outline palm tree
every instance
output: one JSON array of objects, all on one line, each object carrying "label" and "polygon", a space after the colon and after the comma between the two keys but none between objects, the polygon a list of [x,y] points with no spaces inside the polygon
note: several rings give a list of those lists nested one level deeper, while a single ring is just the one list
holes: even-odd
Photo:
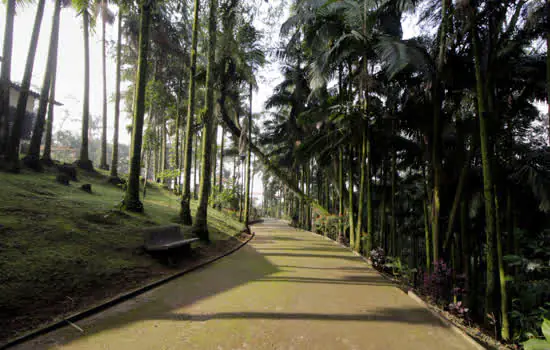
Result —
[{"label": "palm tree", "polygon": [[51,103],[49,103],[48,109],[48,113],[46,121],[46,131],[44,145],[44,149],[43,154],[41,160],[43,164],[48,166],[53,164],[51,156],[51,151],[53,132],[54,111],[55,107],[55,91],[56,81],[57,65],[55,65],[53,69],[51,83],[50,91],[50,95],[49,99]]},{"label": "palm tree", "polygon": [[89,57],[90,53],[89,46],[90,13],[90,4],[89,0],[73,0],[73,5],[78,12],[81,13],[83,20],[83,31],[84,53],[84,84],[83,107],[82,117],[81,140],[80,153],[79,158],[75,163],[81,168],[88,171],[93,171],[93,166],[92,162],[89,158],[88,145],[89,119],[89,92],[90,70],[90,62]]},{"label": "palm tree", "polygon": [[107,161],[107,91],[106,82],[107,78],[106,73],[106,41],[105,37],[106,31],[106,24],[112,24],[114,20],[114,14],[108,9],[108,0],[100,0],[98,5],[96,3],[96,11],[100,11],[102,22],[102,80],[103,88],[102,131],[101,140],[100,161],[99,168],[105,170],[109,168]]},{"label": "palm tree", "polygon": [[[52,94],[49,90],[55,88],[52,82],[56,73],[59,35],[59,26],[62,0],[56,0],[55,2],[53,19],[52,24],[49,49],[45,74],[40,96],[38,111],[36,117],[34,128],[29,149],[24,161],[27,166],[37,170],[41,170],[42,166],[40,162],[40,147],[44,129],[45,118],[48,106],[48,101],[52,106],[55,102],[49,99]],[[50,118],[50,126],[52,121]]]},{"label": "palm tree", "polygon": [[13,38],[13,31],[16,0],[7,0],[6,5],[6,21],[4,31],[2,58],[2,62],[0,74],[0,162],[7,157],[7,148],[9,133],[9,101],[11,78],[11,67]]},{"label": "palm tree", "polygon": [[191,64],[189,78],[189,89],[188,102],[187,119],[185,133],[186,136],[184,145],[183,176],[183,185],[180,212],[180,218],[183,224],[187,225],[191,225],[192,221],[190,205],[191,197],[190,185],[191,177],[192,150],[193,132],[192,128],[194,119],[195,105],[196,64],[197,58],[197,54],[196,54],[198,38],[199,14],[200,0],[194,0],[193,24],[192,41],[190,57]]},{"label": "palm tree", "polygon": [[23,79],[21,85],[21,90],[17,104],[15,115],[14,123],[11,130],[7,153],[7,157],[12,171],[19,172],[19,150],[22,128],[25,118],[27,103],[30,89],[32,74],[38,41],[45,5],[45,0],[39,0],[29,46]]},{"label": "palm tree", "polygon": [[208,199],[210,191],[211,181],[211,159],[214,110],[214,82],[215,78],[213,74],[214,70],[217,32],[217,12],[218,0],[210,0],[208,31],[209,35],[208,50],[208,58],[206,76],[206,87],[205,108],[203,118],[203,122],[201,150],[201,172],[199,188],[199,205],[197,209],[193,231],[201,240],[209,242],[209,234],[207,224]]},{"label": "palm tree", "polygon": [[138,59],[136,79],[136,87],[133,122],[130,161],[130,168],[126,192],[123,205],[126,210],[137,212],[143,212],[143,205],[139,198],[139,179],[141,167],[141,153],[145,106],[145,93],[147,81],[147,68],[148,62],[147,60],[149,48],[149,36],[152,6],[152,2],[148,0],[140,0],[140,20],[139,43]]},{"label": "palm tree", "polygon": [[247,123],[248,123],[247,129],[246,166],[245,194],[244,217],[244,224],[248,229],[249,223],[249,217],[251,204],[250,199],[250,193],[251,171],[251,152],[250,148],[252,132],[252,82],[249,85],[249,110]]},{"label": "palm tree", "polygon": [[120,104],[120,100],[121,64],[121,50],[122,28],[122,8],[119,8],[118,17],[117,48],[116,46],[116,75],[115,98],[114,124],[113,137],[113,145],[112,158],[110,170],[110,175],[111,181],[119,182],[118,175],[118,154],[119,146],[118,142],[119,132]]}]

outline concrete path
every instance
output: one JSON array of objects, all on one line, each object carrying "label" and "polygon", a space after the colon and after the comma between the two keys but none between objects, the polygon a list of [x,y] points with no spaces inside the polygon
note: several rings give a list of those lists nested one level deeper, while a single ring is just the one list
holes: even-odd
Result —
[{"label": "concrete path", "polygon": [[390,284],[358,258],[346,250],[309,232],[296,230],[279,221],[267,221],[252,228],[258,234],[247,246],[228,257],[79,323],[83,333],[73,327],[67,327],[19,347],[21,349],[54,348],[87,349],[286,349],[421,349],[425,350],[458,349],[472,349],[471,345],[397,288]]}]

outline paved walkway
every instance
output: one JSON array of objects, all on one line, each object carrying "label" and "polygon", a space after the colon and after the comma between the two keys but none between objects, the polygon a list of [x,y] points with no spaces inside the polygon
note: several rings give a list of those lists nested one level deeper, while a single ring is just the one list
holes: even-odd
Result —
[{"label": "paved walkway", "polygon": [[67,327],[19,347],[23,349],[52,348],[90,349],[285,349],[421,349],[425,350],[458,349],[471,349],[472,346],[398,289],[390,284],[348,251],[308,232],[295,230],[278,221],[267,221],[252,228],[258,234],[249,244],[234,254],[206,267],[79,323],[83,333],[72,327]]}]

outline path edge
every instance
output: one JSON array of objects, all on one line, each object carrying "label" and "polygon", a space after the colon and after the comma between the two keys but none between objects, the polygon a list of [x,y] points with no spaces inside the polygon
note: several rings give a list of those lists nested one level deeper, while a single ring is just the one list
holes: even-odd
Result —
[{"label": "path edge", "polygon": [[[247,239],[228,251],[205,261],[197,265],[186,268],[180,271],[156,281],[150,283],[146,285],[130,291],[106,301],[100,304],[81,311],[42,327],[28,332],[5,343],[0,345],[0,350],[7,349],[31,340],[79,321],[108,309],[123,302],[131,299],[151,290],[155,289],[184,275],[204,267],[234,253],[239,250],[248,243],[255,237],[254,231]],[[246,232],[241,230],[241,233]]]},{"label": "path edge", "polygon": [[[429,312],[452,330],[456,334],[460,336],[477,350],[487,350],[488,348],[484,346],[466,332],[456,325],[444,315],[434,310],[412,290],[409,289],[405,294],[408,296]],[[327,236],[316,233],[312,231],[306,231],[317,237],[321,237],[347,250],[364,261],[368,266],[382,277],[390,281],[395,285],[395,281],[382,273],[373,267],[371,262],[365,257],[347,246],[336,241]]]}]

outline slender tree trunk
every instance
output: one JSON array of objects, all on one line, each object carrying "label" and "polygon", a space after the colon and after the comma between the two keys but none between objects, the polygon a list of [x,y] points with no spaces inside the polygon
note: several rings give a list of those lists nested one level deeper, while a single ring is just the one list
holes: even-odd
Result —
[{"label": "slender tree trunk", "polygon": [[373,249],[374,235],[374,217],[372,201],[373,196],[372,189],[372,178],[371,174],[372,170],[371,143],[371,132],[369,127],[366,131],[366,142],[365,149],[367,162],[365,172],[366,180],[367,214],[367,232],[366,243],[364,251],[367,257],[370,257],[370,253]]},{"label": "slender tree trunk", "polygon": [[442,8],[441,12],[442,16],[439,32],[439,50],[436,65],[436,72],[433,85],[433,109],[432,152],[433,186],[432,211],[432,237],[434,261],[439,260],[439,243],[440,221],[440,197],[441,175],[442,168],[440,150],[440,123],[442,103],[444,96],[442,97],[441,76],[445,62],[446,50],[446,40],[448,29],[448,22],[449,16],[448,12],[449,6],[449,0],[441,0]]},{"label": "slender tree trunk", "polygon": [[139,179],[141,167],[140,163],[145,106],[145,93],[147,81],[147,59],[149,48],[149,40],[151,9],[151,2],[142,0],[140,6],[140,20],[139,47],[137,68],[136,89],[135,104],[133,121],[130,163],[130,168],[126,193],[124,200],[124,206],[128,211],[143,212],[143,205],[139,199]]},{"label": "slender tree trunk", "polygon": [[431,268],[431,260],[432,262],[431,250],[430,229],[428,215],[428,206],[426,200],[423,201],[424,221],[425,245],[426,268],[426,271],[429,272]]},{"label": "slender tree trunk", "polygon": [[343,152],[342,147],[339,147],[338,160],[338,169],[339,203],[339,229],[338,242],[343,243],[345,239],[344,224],[344,217],[343,219],[344,211],[344,190],[343,167]]},{"label": "slender tree trunk", "polygon": [[[211,154],[212,159],[211,186],[211,194],[213,193],[217,182],[216,176],[217,174],[217,141],[218,127],[217,122],[218,121],[214,120],[213,131],[213,138]],[[213,204],[213,208],[215,208],[215,205]]]},{"label": "slender tree trunk", "polygon": [[193,142],[193,133],[192,128],[194,120],[195,104],[195,93],[197,57],[197,47],[199,20],[200,0],[194,0],[193,20],[192,39],[190,59],[191,63],[189,75],[189,84],[188,105],[186,125],[185,133],[186,137],[184,145],[183,176],[183,185],[180,212],[180,218],[182,223],[186,225],[191,225],[192,221],[190,205],[191,197],[190,184],[191,186],[191,166],[193,150],[192,148]]},{"label": "slender tree trunk", "polygon": [[194,167],[194,175],[193,196],[196,201],[198,198],[198,184],[197,182],[200,175],[199,172],[199,168],[197,164],[198,159],[200,158],[199,139],[202,134],[197,133],[195,140],[195,146]]},{"label": "slender tree trunk", "polygon": [[249,225],[250,203],[250,182],[251,172],[250,174],[251,166],[251,148],[252,122],[252,85],[253,84],[249,83],[249,108],[247,136],[247,143],[246,166],[246,183],[245,200],[244,223],[247,229]]},{"label": "slender tree trunk", "polygon": [[12,128],[8,148],[8,158],[12,170],[18,172],[20,167],[19,160],[21,133],[25,121],[26,113],[27,103],[30,90],[32,75],[37,48],[40,30],[45,6],[45,0],[39,0],[28,51],[24,74],[16,109],[14,122]]},{"label": "slender tree trunk", "polygon": [[166,183],[166,179],[167,179],[166,175],[167,165],[167,133],[166,129],[165,120],[163,117],[160,123],[161,133],[161,139],[160,160],[161,158],[160,165],[160,172],[161,182],[164,186]]},{"label": "slender tree trunk", "polygon": [[387,161],[384,157],[382,160],[382,173],[381,177],[382,197],[381,202],[379,207],[380,213],[380,244],[384,249],[387,255],[389,255],[390,251],[388,243],[387,224],[387,192],[386,188],[387,184]]},{"label": "slender tree trunk", "polygon": [[481,69],[481,58],[476,28],[477,24],[472,25],[472,38],[476,81],[480,140],[483,176],[484,194],[486,225],[486,279],[485,302],[485,311],[484,313],[486,326],[490,324],[489,315],[493,312],[494,308],[493,302],[495,287],[495,276],[494,249],[495,251],[494,233],[495,215],[494,211],[493,184],[491,170],[490,150],[488,136],[488,118],[485,105],[486,97],[486,93],[484,90],[484,84],[486,77],[483,77]]},{"label": "slender tree trunk", "polygon": [[118,162],[119,142],[118,144],[119,136],[119,129],[120,107],[120,103],[121,65],[121,48],[122,26],[122,11],[119,7],[118,20],[117,42],[116,53],[116,68],[115,103],[114,120],[113,143],[112,158],[110,170],[110,177],[113,179],[118,179]]},{"label": "slender tree trunk", "polygon": [[6,12],[3,43],[2,60],[0,75],[0,161],[6,159],[9,139],[9,115],[10,103],[11,65],[12,58],[14,23],[16,0],[6,0]]},{"label": "slender tree trunk", "polygon": [[[220,159],[219,178],[219,183],[218,187],[220,193],[223,192],[223,173],[224,149],[225,131],[222,125],[222,134],[220,150]],[[221,210],[221,206],[220,204],[220,208]]]},{"label": "slender tree trunk", "polygon": [[51,152],[53,132],[54,113],[55,107],[55,89],[56,83],[57,63],[53,68],[49,98],[50,102],[48,105],[48,111],[46,123],[46,130],[44,148],[42,159],[42,163],[47,165],[51,165],[53,164],[51,156]]},{"label": "slender tree trunk", "polygon": [[[392,139],[391,172],[391,214],[390,233],[392,245],[392,256],[396,257],[399,251],[397,234],[396,219],[396,203],[395,199],[397,187],[396,184],[396,154],[395,147]],[[394,121],[392,121],[392,136],[394,132]]]},{"label": "slender tree trunk", "polygon": [[[55,5],[50,38],[49,50],[48,54],[45,74],[40,96],[39,105],[37,113],[32,136],[29,149],[24,161],[26,165],[36,170],[41,170],[42,168],[40,161],[40,147],[43,134],[46,114],[48,106],[48,102],[50,95],[50,90],[52,86],[52,76],[56,70],[59,32],[59,27],[61,7],[61,0],[56,0]],[[49,102],[53,105],[54,101]]]},{"label": "slender tree trunk", "polygon": [[[92,161],[89,159],[88,146],[89,118],[89,84],[90,80],[89,41],[89,14],[87,10],[82,12],[83,20],[84,46],[84,86],[83,109],[80,154],[77,164],[79,167],[85,170],[92,171],[93,167]],[[137,197],[139,202],[139,194],[135,197]],[[137,154],[139,155],[139,150]],[[135,123],[134,128],[135,130]]]},{"label": "slender tree trunk", "polygon": [[[254,187],[254,161],[253,156],[252,154],[251,167],[251,177],[250,194],[249,198],[250,202],[249,211],[253,209],[254,203],[254,196],[253,198],[254,192],[253,193]],[[283,213],[284,211],[284,206],[283,208]],[[249,216],[250,218],[250,214],[249,212]],[[282,203],[285,204],[287,203]]]},{"label": "slender tree trunk", "polygon": [[[363,133],[361,150],[359,158],[360,162],[360,183],[359,190],[357,222],[355,237],[355,244],[352,248],[357,252],[361,252],[363,218],[364,210],[364,204],[363,206],[364,198],[365,187],[366,173],[366,151],[367,137],[366,133],[367,129],[364,127]],[[367,250],[367,255],[369,251],[371,250]]]},{"label": "slender tree trunk", "polygon": [[107,163],[107,93],[106,52],[106,41],[105,37],[106,33],[106,20],[104,15],[102,12],[102,79],[102,90],[103,94],[102,115],[102,127],[101,142],[100,159],[100,163],[99,168],[102,169],[107,170],[109,167]]},{"label": "slender tree trunk", "polygon": [[214,71],[217,29],[216,15],[218,4],[218,0],[210,0],[209,17],[208,30],[209,34],[208,55],[208,61],[207,65],[205,109],[203,123],[203,130],[201,150],[202,150],[201,173],[201,177],[199,191],[199,205],[197,211],[193,230],[202,241],[209,242],[209,234],[207,224],[208,199],[210,191],[211,181],[211,158],[214,111],[214,84],[215,78],[213,75]]},{"label": "slender tree trunk", "polygon": [[355,235],[354,204],[353,191],[354,193],[353,184],[353,175],[354,171],[353,164],[353,155],[354,151],[352,146],[349,146],[348,153],[349,162],[348,167],[348,173],[349,171],[348,179],[349,183],[348,188],[348,203],[349,201],[348,210],[349,226],[350,246],[352,250],[355,245]]},{"label": "slender tree trunk", "polygon": [[177,175],[174,176],[174,194],[178,194],[179,189],[179,185],[178,181],[179,179],[180,159],[180,136],[181,120],[180,105],[179,90],[176,96],[176,115],[175,138],[175,148],[174,152],[175,160],[174,168]]},{"label": "slender tree trunk", "polygon": [[498,191],[497,193],[496,186],[493,191],[495,204],[495,221],[496,235],[497,257],[499,273],[500,299],[501,327],[500,334],[503,341],[508,341],[510,337],[509,321],[508,316],[508,302],[506,284],[505,268],[503,259],[502,236],[500,221]]},{"label": "slender tree trunk", "polygon": [[151,162],[151,154],[152,152],[150,148],[149,148],[147,152],[147,155],[145,159],[145,172],[143,182],[143,199],[144,201],[146,197],[147,187],[147,183],[149,175]]}]

